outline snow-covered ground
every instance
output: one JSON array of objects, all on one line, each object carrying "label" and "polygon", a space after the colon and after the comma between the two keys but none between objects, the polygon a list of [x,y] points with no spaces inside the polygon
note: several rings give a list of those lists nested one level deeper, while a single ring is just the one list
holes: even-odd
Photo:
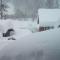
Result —
[{"label": "snow-covered ground", "polygon": [[16,21],[12,20],[8,19],[10,20],[0,20],[0,30],[4,30],[4,33],[7,29],[12,28],[16,29],[14,30],[19,29],[28,29],[30,22],[28,21],[20,21],[14,20]]},{"label": "snow-covered ground", "polygon": [[[12,40],[8,41],[7,40],[5,41],[6,40],[1,40],[0,45],[0,60],[60,60],[60,29],[55,28],[57,29],[55,29],[42,32],[35,33],[31,34],[28,34],[28,37],[26,34],[24,38],[24,36],[14,41],[10,41]],[[23,33],[25,34],[26,33],[24,32],[20,34],[24,34]],[[20,35],[19,33],[18,35]]]},{"label": "snow-covered ground", "polygon": [[[52,30],[49,30],[41,32],[32,33],[32,31],[35,32],[36,30],[37,28],[38,30],[39,25],[36,24],[36,22],[28,21],[20,21],[14,20],[16,21],[12,20],[8,20],[4,21],[5,20],[0,20],[0,60],[60,60],[60,28],[56,28]],[[10,28],[13,28],[15,30],[15,34],[12,36],[11,37],[13,37],[17,40],[8,40],[8,38],[11,38],[9,37],[2,37],[2,33],[8,31],[6,30]]]},{"label": "snow-covered ground", "polygon": [[[8,45],[12,43],[13,42],[15,42],[13,40],[9,40],[7,39],[12,37],[16,39],[17,40],[21,38],[30,34],[32,34],[32,31],[28,28],[30,27],[29,23],[31,22],[27,21],[29,22],[23,21],[16,21],[12,20],[8,19],[10,20],[0,20],[0,51],[4,50],[2,49],[4,48]],[[7,37],[2,37],[2,33],[4,33],[9,29],[12,28],[15,30],[15,34],[13,36]],[[0,56],[1,56],[1,55],[0,54]],[[8,58],[8,60],[9,60],[9,59]]]}]

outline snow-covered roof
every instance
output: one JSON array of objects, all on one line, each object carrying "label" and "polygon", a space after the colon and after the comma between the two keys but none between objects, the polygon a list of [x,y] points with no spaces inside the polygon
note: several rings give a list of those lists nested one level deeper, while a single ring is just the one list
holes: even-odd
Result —
[{"label": "snow-covered roof", "polygon": [[38,10],[38,14],[40,22],[40,23],[43,22],[54,22],[60,20],[60,9],[40,9]]}]

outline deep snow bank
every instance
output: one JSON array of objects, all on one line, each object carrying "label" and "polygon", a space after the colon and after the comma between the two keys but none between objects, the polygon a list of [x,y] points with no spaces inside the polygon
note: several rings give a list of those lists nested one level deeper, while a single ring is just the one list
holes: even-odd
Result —
[{"label": "deep snow bank", "polygon": [[[15,30],[18,29],[27,29],[31,31],[35,28],[37,27],[35,27],[37,24],[34,24],[37,22],[29,21],[25,21],[21,20],[23,21],[16,20],[8,19],[6,20],[0,20],[0,33],[5,32],[6,32],[6,30],[10,28],[14,28]],[[35,25],[35,26],[34,26],[34,25]]]},{"label": "deep snow bank", "polygon": [[[31,29],[32,25],[32,21],[22,21],[7,19],[9,20],[0,20],[0,37],[1,35],[1,34],[6,32],[7,30],[12,28],[13,29],[15,30],[16,34],[20,33],[19,35],[21,35],[23,33],[25,34],[26,33],[31,33],[33,31]],[[22,33],[21,33],[21,32],[22,32]]]},{"label": "deep snow bank", "polygon": [[13,60],[60,60],[60,29],[55,29],[53,30],[48,31],[37,33],[35,33],[20,39],[13,42],[7,46],[1,51],[0,52],[0,60],[10,60],[8,59]]}]

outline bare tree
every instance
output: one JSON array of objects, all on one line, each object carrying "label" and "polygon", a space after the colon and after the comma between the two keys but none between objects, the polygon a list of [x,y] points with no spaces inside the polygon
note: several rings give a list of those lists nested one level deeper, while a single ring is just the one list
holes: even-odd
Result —
[{"label": "bare tree", "polygon": [[57,0],[47,0],[46,4],[47,8],[59,8],[59,1]]},{"label": "bare tree", "polygon": [[0,8],[0,13],[1,19],[6,18],[6,14],[3,12],[7,12],[8,5],[7,4],[3,4],[3,1],[1,0],[0,5],[1,3]]}]

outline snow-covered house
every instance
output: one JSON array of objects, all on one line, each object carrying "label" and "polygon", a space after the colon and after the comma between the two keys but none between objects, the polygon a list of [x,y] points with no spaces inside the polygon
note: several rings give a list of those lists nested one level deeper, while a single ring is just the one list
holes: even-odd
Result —
[{"label": "snow-covered house", "polygon": [[40,27],[44,26],[42,27],[50,26],[51,27],[59,25],[58,24],[59,19],[60,21],[60,9],[38,9],[38,17],[39,23],[39,27]]}]

